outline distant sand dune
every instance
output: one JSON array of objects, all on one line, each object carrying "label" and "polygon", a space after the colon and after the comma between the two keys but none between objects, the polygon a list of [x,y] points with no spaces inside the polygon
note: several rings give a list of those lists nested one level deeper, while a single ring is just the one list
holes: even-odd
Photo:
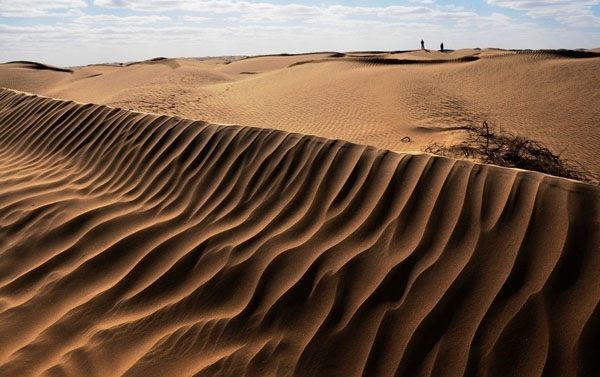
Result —
[{"label": "distant sand dune", "polygon": [[430,64],[453,63],[470,62],[478,60],[480,59],[476,56],[468,56],[456,58],[438,59],[398,59],[387,57],[382,57],[375,55],[370,56],[352,57],[347,58],[343,57],[327,57],[322,59],[318,59],[298,61],[289,65],[288,68],[290,68],[301,65],[315,63],[321,63],[337,61],[345,61],[363,63],[369,65],[399,65],[422,64]]},{"label": "distant sand dune", "polygon": [[[249,57],[244,59],[156,59],[123,66],[114,65],[75,67],[72,73],[27,69],[11,64],[0,65],[0,86],[53,97],[107,105],[131,110],[176,116],[222,124],[242,124],[345,140],[400,152],[422,151],[432,142],[452,144],[466,136],[457,127],[486,121],[500,129],[543,143],[564,158],[578,162],[591,172],[600,175],[600,134],[597,129],[600,119],[598,108],[600,101],[600,56],[596,50],[539,50],[461,49],[454,51],[421,50],[393,52],[322,53]],[[441,131],[423,133],[423,129]]]},{"label": "distant sand dune", "polygon": [[570,376],[598,376],[600,366],[600,188],[540,174],[423,155],[399,154],[371,147],[274,130],[213,124],[170,117],[137,113],[96,105],[86,105],[0,90],[0,376]]},{"label": "distant sand dune", "polygon": [[11,61],[13,62],[3,63],[5,64],[22,68],[26,68],[38,70],[44,70],[62,72],[72,73],[73,70],[65,68],[57,67],[49,65],[36,62],[24,61]]},{"label": "distant sand dune", "polygon": [[544,54],[563,57],[570,58],[596,58],[600,57],[600,52],[593,50],[578,50],[556,49],[549,49],[547,50],[517,50],[517,53],[536,54]]}]

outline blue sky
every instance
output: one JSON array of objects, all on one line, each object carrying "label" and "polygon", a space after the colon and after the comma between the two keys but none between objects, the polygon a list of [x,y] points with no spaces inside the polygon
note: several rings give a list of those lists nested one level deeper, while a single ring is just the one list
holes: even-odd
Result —
[{"label": "blue sky", "polygon": [[145,59],[160,56],[178,57],[232,55],[247,55],[288,52],[371,50],[401,50],[418,48],[422,38],[428,47],[437,47],[442,41],[447,48],[486,47],[515,48],[600,48],[600,0],[338,0],[330,1],[308,0],[20,0],[0,0],[0,61],[31,60],[65,66],[107,62],[120,62]]}]

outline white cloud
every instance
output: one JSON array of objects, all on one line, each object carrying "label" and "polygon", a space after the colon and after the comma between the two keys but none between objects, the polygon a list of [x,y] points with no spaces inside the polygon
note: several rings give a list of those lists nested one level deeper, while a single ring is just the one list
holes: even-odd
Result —
[{"label": "white cloud", "polygon": [[181,19],[186,22],[204,22],[210,19],[211,18],[199,16],[182,16]]},{"label": "white cloud", "polygon": [[600,26],[600,17],[595,16],[592,9],[594,5],[600,4],[600,0],[579,0],[575,1],[563,0],[487,0],[488,4],[520,11],[525,11],[527,15],[533,18],[551,18],[568,25],[584,27],[589,26]]},{"label": "white cloud", "polygon": [[242,10],[247,3],[233,0],[93,0],[96,6],[107,8],[121,8],[142,11],[158,11],[181,10],[216,13],[237,12]]},{"label": "white cloud", "polygon": [[146,16],[119,16],[108,14],[102,14],[98,15],[81,15],[73,20],[74,22],[84,24],[94,24],[107,26],[112,24],[119,25],[140,25],[151,24],[159,22],[167,22],[171,20],[171,18],[167,16],[150,15]]},{"label": "white cloud", "polygon": [[155,12],[178,10],[216,15],[231,14],[227,19],[245,23],[282,23],[292,21],[302,21],[310,23],[325,23],[338,22],[345,18],[373,17],[396,21],[405,20],[411,21],[427,19],[452,20],[477,17],[476,13],[464,11],[462,7],[432,7],[424,4],[431,4],[431,0],[414,0],[415,5],[396,5],[384,7],[351,6],[341,5],[319,5],[283,4],[263,2],[255,2],[231,0],[101,0],[94,0],[95,5],[107,8],[120,8],[138,11]]},{"label": "white cloud", "polygon": [[60,15],[67,15],[67,13],[53,13],[49,11],[82,8],[87,6],[86,2],[82,0],[0,0],[0,15],[6,17],[38,17]]}]

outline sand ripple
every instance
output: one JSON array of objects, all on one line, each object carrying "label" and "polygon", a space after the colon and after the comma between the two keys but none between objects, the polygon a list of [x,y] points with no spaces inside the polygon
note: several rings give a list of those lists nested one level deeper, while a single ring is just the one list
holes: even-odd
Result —
[{"label": "sand ripple", "polygon": [[405,155],[345,142],[258,128],[218,125],[57,100],[0,90],[0,376],[592,376],[600,373],[600,191],[596,187],[530,172],[504,169],[425,155]]}]

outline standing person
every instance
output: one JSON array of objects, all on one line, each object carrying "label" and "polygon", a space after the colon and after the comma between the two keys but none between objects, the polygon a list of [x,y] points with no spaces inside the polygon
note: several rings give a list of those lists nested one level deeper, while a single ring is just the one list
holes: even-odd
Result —
[{"label": "standing person", "polygon": [[442,52],[444,51],[444,46],[443,41],[440,46],[441,53]]},{"label": "standing person", "polygon": [[424,41],[422,39],[421,41],[421,49],[425,49],[424,45]]}]

